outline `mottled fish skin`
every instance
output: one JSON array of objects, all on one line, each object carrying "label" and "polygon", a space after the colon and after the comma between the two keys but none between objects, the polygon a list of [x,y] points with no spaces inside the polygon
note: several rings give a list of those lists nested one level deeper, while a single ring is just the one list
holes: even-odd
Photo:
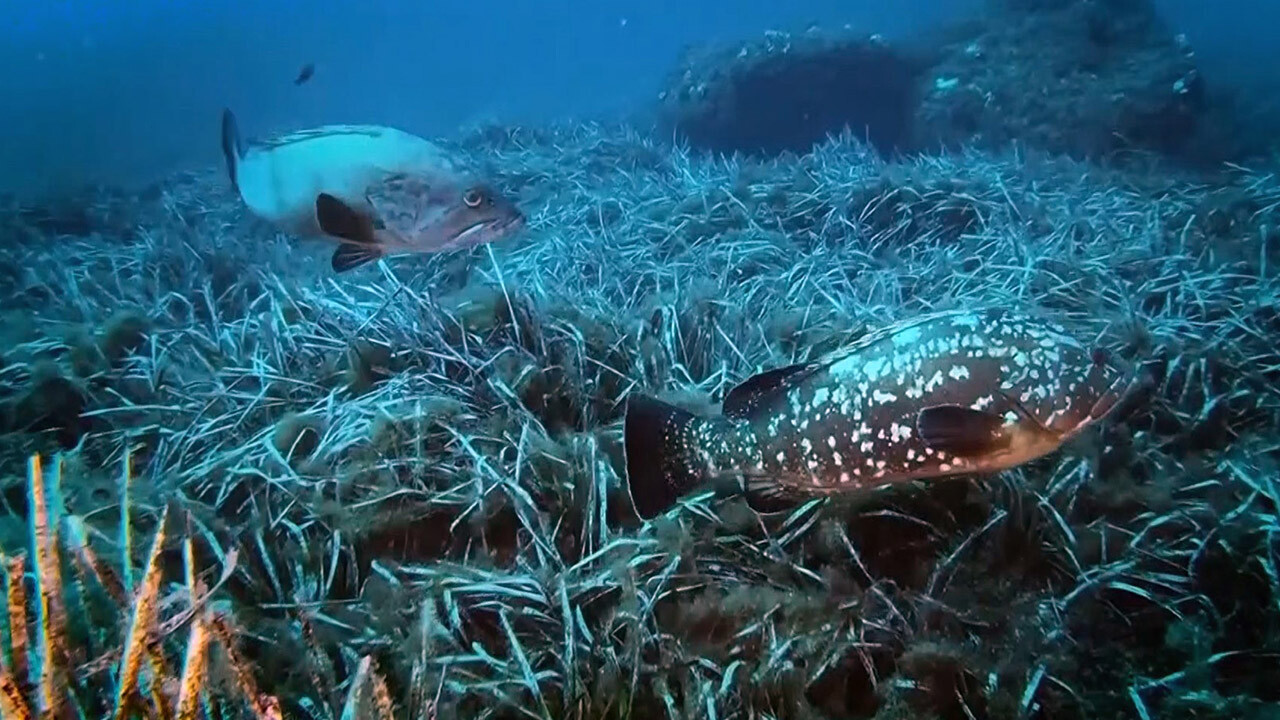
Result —
[{"label": "mottled fish skin", "polygon": [[[1055,324],[1012,311],[997,309],[937,313],[885,328],[826,358],[790,369],[752,394],[750,379],[732,393],[722,418],[664,417],[650,405],[637,404],[637,418],[627,418],[628,473],[633,495],[647,493],[654,498],[635,503],[642,515],[650,515],[684,491],[715,477],[738,475],[760,481],[779,497],[812,496],[910,480],[958,474],[997,472],[1050,453],[1083,428],[1103,417],[1121,396],[1128,375]],[[984,442],[952,445],[921,433],[921,417],[943,408],[938,417],[989,421],[991,433],[973,432],[973,423],[952,423],[961,434],[973,434]],[[630,457],[631,451],[644,452],[644,416],[658,417],[666,450],[650,449],[651,460]]]},{"label": "mottled fish skin", "polygon": [[418,174],[395,173],[371,183],[366,190],[363,206],[355,207],[330,194],[323,193],[316,198],[315,216],[322,231],[342,241],[331,259],[335,272],[345,272],[389,254],[428,254],[466,248],[503,239],[525,228],[525,216],[511,200],[485,184],[461,184],[445,178]]}]

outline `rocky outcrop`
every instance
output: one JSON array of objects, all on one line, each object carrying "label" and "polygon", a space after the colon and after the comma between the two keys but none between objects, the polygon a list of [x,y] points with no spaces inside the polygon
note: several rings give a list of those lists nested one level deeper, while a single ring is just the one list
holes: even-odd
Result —
[{"label": "rocky outcrop", "polygon": [[915,134],[922,145],[955,145],[1004,146],[1015,142],[1057,153],[1092,158],[1126,150],[1141,149],[1175,156],[1191,154],[1208,106],[1204,78],[1198,73],[1190,47],[1163,23],[1147,0],[1005,0],[995,3],[990,21],[974,27],[970,36],[943,48],[921,91],[922,101],[915,115]]},{"label": "rocky outcrop", "polygon": [[919,104],[917,93],[925,63],[889,46],[877,36],[812,30],[798,34],[770,32],[761,39],[735,46],[705,50],[687,55],[660,96],[660,117],[665,124],[697,148],[726,153],[739,152],[750,155],[775,155],[785,151],[804,152],[829,134],[848,127],[884,153],[910,147],[912,118]]},{"label": "rocky outcrop", "polygon": [[804,152],[828,135],[847,128],[885,153],[971,146],[993,149],[1017,144],[1080,158],[1117,158],[1137,150],[1183,160],[1224,160],[1239,154],[1230,109],[1213,97],[1188,44],[1159,18],[1150,0],[993,0],[981,19],[946,29],[939,40],[912,41],[909,48],[851,32],[768,33],[763,39],[693,54],[683,61],[660,96],[660,115],[667,128],[699,150],[772,156],[784,151]]}]

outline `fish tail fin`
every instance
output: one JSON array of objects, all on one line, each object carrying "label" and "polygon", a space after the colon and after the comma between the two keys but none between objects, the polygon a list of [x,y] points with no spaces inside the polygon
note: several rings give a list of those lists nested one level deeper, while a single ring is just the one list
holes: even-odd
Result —
[{"label": "fish tail fin", "polygon": [[384,254],[379,248],[375,221],[369,214],[359,212],[336,197],[327,193],[319,193],[315,204],[317,224],[324,233],[344,241],[335,249],[331,262],[334,271],[342,273],[378,259]]},{"label": "fish tail fin", "polygon": [[706,479],[697,456],[698,446],[692,432],[705,420],[686,410],[645,395],[633,395],[628,398],[624,424],[624,438],[628,489],[636,512],[643,519],[651,519],[675,505],[679,498],[701,484]]},{"label": "fish tail fin", "polygon": [[234,114],[229,108],[224,108],[222,116],[221,131],[221,144],[229,178],[233,186],[238,190],[237,173],[239,161],[244,156],[244,145],[240,135],[237,122]]}]

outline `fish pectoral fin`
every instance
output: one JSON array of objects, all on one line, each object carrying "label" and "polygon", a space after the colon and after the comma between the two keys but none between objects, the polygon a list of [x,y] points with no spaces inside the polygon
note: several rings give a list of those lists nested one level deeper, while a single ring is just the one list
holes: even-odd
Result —
[{"label": "fish pectoral fin", "polygon": [[798,376],[812,369],[815,365],[808,363],[801,363],[774,369],[759,373],[748,378],[734,387],[726,394],[722,406],[722,412],[725,416],[733,418],[745,418],[760,400],[769,394],[783,389]]},{"label": "fish pectoral fin", "polygon": [[375,233],[376,221],[370,214],[358,211],[340,199],[328,193],[320,193],[315,200],[316,219],[320,228],[325,234],[361,245],[374,246],[380,242]]},{"label": "fish pectoral fin", "polygon": [[1002,449],[1008,445],[1009,439],[1004,429],[1005,421],[1001,416],[958,405],[937,405],[922,409],[917,415],[916,430],[923,442],[934,450],[961,457],[973,457],[985,455]]},{"label": "fish pectoral fin", "polygon": [[345,272],[374,261],[384,255],[374,247],[349,243],[342,243],[335,250],[331,259],[331,264],[334,271],[340,273]]},{"label": "fish pectoral fin", "polygon": [[762,515],[769,515],[792,511],[797,505],[796,499],[777,477],[763,476],[747,476],[744,480],[744,495],[747,505],[755,512]]}]

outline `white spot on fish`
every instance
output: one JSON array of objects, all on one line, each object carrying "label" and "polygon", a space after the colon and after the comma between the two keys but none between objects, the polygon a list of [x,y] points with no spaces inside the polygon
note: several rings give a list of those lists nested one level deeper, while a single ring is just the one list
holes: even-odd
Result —
[{"label": "white spot on fish", "polygon": [[899,347],[913,344],[919,341],[921,334],[919,326],[914,327],[909,327],[894,335],[893,340],[894,345]]},{"label": "white spot on fish", "polygon": [[874,358],[866,363],[864,367],[864,372],[867,377],[874,380],[878,380],[892,369],[887,359],[883,358]]},{"label": "white spot on fish", "polygon": [[897,396],[891,393],[886,393],[876,389],[872,395],[873,400],[878,404],[882,404],[897,401]]},{"label": "white spot on fish", "polygon": [[828,371],[831,376],[838,380],[848,381],[861,376],[862,361],[856,353],[852,353],[831,365]]},{"label": "white spot on fish", "polygon": [[926,392],[932,392],[935,388],[939,387],[945,382],[941,371],[939,369],[927,382],[924,388]]}]

